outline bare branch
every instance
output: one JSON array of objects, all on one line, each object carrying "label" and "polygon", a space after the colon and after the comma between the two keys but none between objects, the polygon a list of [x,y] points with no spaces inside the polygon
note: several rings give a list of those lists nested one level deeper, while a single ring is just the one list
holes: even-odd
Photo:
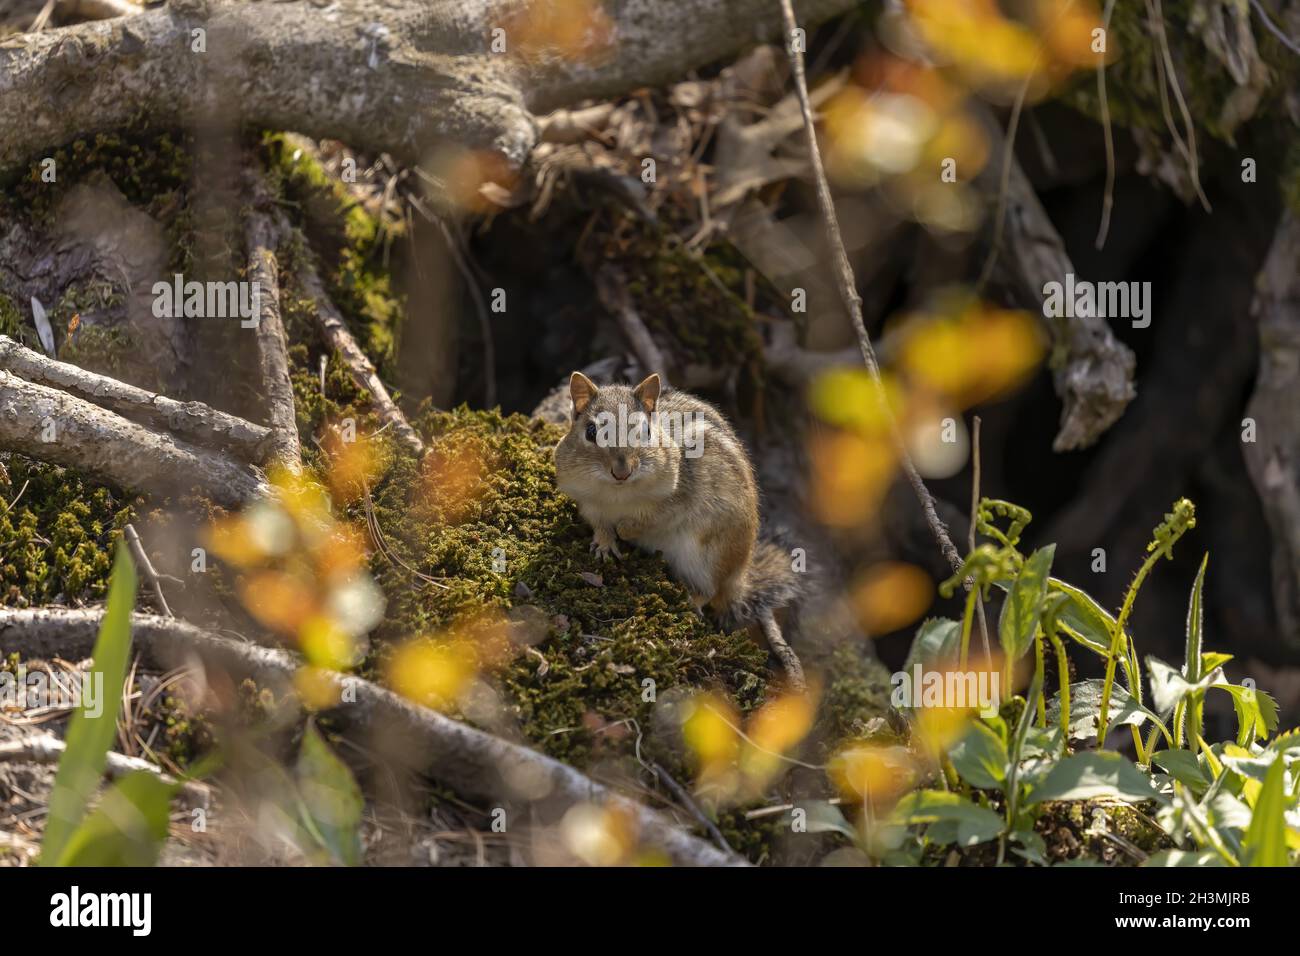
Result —
[{"label": "bare branch", "polygon": [[[659,813],[617,793],[566,764],[410,702],[390,691],[355,676],[326,671],[320,678],[333,687],[339,701],[350,701],[329,712],[345,732],[372,731],[407,742],[420,753],[429,774],[464,795],[512,803],[543,800],[561,805],[588,802],[621,808],[636,819],[641,840],[664,851],[678,865],[746,865],[742,858],[718,849],[678,827]],[[163,669],[198,656],[206,665],[220,669],[239,680],[251,678],[259,685],[289,691],[301,661],[287,651],[234,641],[182,622],[153,615],[135,614],[132,620],[133,645],[147,664]],[[103,617],[102,610],[37,609],[18,610],[0,607],[0,647],[34,657],[89,655]],[[520,780],[528,780],[527,793],[518,790]]]},{"label": "bare branch", "polygon": [[260,291],[255,298],[259,303],[256,337],[261,393],[266,403],[266,418],[271,427],[271,460],[294,473],[301,472],[301,452],[287,350],[287,338],[281,315],[278,261],[275,254],[280,236],[269,215],[258,208],[269,202],[259,184],[254,189],[255,206],[247,215],[245,235],[248,259],[247,279]]},{"label": "bare branch", "polygon": [[[0,762],[29,762],[43,764],[58,764],[66,750],[65,742],[51,734],[26,735],[15,740],[0,741]],[[111,751],[107,755],[105,774],[110,779],[117,779],[135,772],[146,772],[158,777],[164,784],[178,784],[175,779],[155,765],[143,759]],[[211,791],[207,785],[195,782],[186,782],[181,785],[179,793],[187,806],[207,808],[211,802]]]},{"label": "bare branch", "polygon": [[172,495],[196,489],[221,505],[237,506],[270,492],[258,471],[214,452],[178,441],[169,435],[151,430],[79,398],[0,370],[0,447],[34,458],[85,471],[122,488]]},{"label": "bare branch", "polygon": [[[1133,380],[1136,360],[1131,350],[1116,339],[1103,317],[1072,315],[1044,319],[1055,350],[1063,359],[1053,367],[1054,388],[1063,404],[1060,429],[1052,445],[1056,451],[1074,450],[1092,445],[1121,415],[1136,395]],[[1008,148],[996,120],[986,110],[983,117],[992,155],[1005,154],[1007,164],[1000,168],[991,163],[976,179],[989,193],[997,189],[996,178],[1006,173],[1005,228],[1001,237],[1005,247],[997,260],[999,269],[1025,303],[1034,303],[1040,316],[1045,284],[1062,281],[1076,271],[1057,232],[1018,162]]]},{"label": "bare branch", "polygon": [[355,384],[368,393],[379,417],[403,443],[418,455],[424,454],[424,443],[390,395],[370,360],[351,334],[341,314],[331,300],[315,267],[310,260],[309,247],[305,238],[281,216],[279,222],[282,229],[294,229],[302,254],[294,264],[294,274],[303,293],[313,301],[312,313],[319,332],[330,348],[339,353],[348,369]]},{"label": "bare branch", "polygon": [[75,365],[56,361],[23,346],[4,335],[0,335],[0,365],[29,381],[55,387],[155,429],[166,430],[187,441],[233,453],[252,463],[263,463],[269,448],[270,431],[264,427],[218,410],[199,402],[180,402],[109,377],[84,370]]}]

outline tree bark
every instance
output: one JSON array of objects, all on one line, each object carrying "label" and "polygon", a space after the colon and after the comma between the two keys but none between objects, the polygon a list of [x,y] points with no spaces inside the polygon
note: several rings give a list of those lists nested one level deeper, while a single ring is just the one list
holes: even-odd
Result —
[{"label": "tree bark", "polygon": [[[609,45],[586,56],[538,46],[542,39],[526,26],[562,15],[553,0],[397,0],[381,6],[362,0],[336,0],[324,11],[304,1],[260,3],[175,0],[167,6],[132,16],[13,37],[0,44],[0,173],[66,141],[144,120],[151,125],[190,125],[230,112],[247,125],[343,140],[373,153],[388,152],[405,162],[418,162],[437,144],[496,151],[517,168],[525,161],[538,136],[534,113],[671,80],[776,33],[780,15],[771,0],[609,0],[601,6]],[[858,0],[808,0],[800,6],[804,21],[816,22],[852,8]],[[500,28],[507,49],[493,53],[494,29]]]},{"label": "tree bark", "polygon": [[6,336],[0,335],[0,366],[29,381],[59,389],[155,429],[166,430],[187,441],[233,453],[252,463],[261,463],[267,454],[270,430],[196,401],[182,402],[70,364],[50,359],[19,344]]},{"label": "tree bark", "polygon": [[[562,805],[589,802],[620,808],[635,817],[642,842],[661,848],[677,865],[746,865],[744,859],[716,848],[676,826],[659,813],[618,794],[564,763],[409,702],[393,692],[356,677],[327,671],[325,679],[331,682],[343,702],[345,683],[351,690],[346,702],[330,712],[345,728],[383,734],[389,739],[399,739],[420,752],[430,775],[465,795],[515,803],[525,799],[510,782],[527,778],[537,798]],[[136,613],[131,621],[134,647],[150,667],[167,668],[197,657],[239,680],[250,678],[262,687],[289,688],[301,662],[287,651],[234,641],[176,620]],[[19,610],[0,608],[0,649],[20,651],[24,656],[82,658],[91,653],[103,615],[102,610],[37,609]]]},{"label": "tree bark", "polygon": [[1300,647],[1300,415],[1296,414],[1300,399],[1300,218],[1288,208],[1279,226],[1259,277],[1252,311],[1259,324],[1260,348],[1258,375],[1254,393],[1247,408],[1247,419],[1253,419],[1256,431],[1255,440],[1243,443],[1243,451],[1251,477],[1262,503],[1273,541],[1272,562],[1273,594],[1281,639],[1294,648]]},{"label": "tree bark", "polygon": [[119,487],[167,495],[184,494],[196,489],[220,505],[234,507],[270,492],[255,469],[142,426],[87,401],[46,386],[28,382],[11,373],[0,370],[0,448],[92,474]]}]

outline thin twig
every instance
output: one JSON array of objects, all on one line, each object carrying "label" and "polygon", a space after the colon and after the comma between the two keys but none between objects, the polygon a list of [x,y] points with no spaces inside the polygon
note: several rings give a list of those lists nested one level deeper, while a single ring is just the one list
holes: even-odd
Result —
[{"label": "thin twig", "polygon": [[1267,28],[1284,46],[1295,54],[1300,55],[1300,47],[1285,34],[1281,30],[1272,20],[1260,0],[1251,0],[1251,4],[1262,20]]},{"label": "thin twig", "polygon": [[265,405],[264,415],[272,431],[271,456],[274,462],[296,474],[302,471],[300,444],[293,391],[287,354],[288,343],[281,312],[281,289],[277,251],[280,241],[286,238],[276,226],[273,207],[268,198],[270,192],[250,159],[249,181],[253,204],[247,214],[245,229],[248,280],[258,287],[259,313],[255,330],[255,344],[257,349],[259,385]]},{"label": "thin twig", "polygon": [[1012,168],[1014,161],[1014,147],[1020,119],[1027,94],[1034,73],[1032,69],[1027,76],[1018,93],[1009,121],[1006,135],[993,234],[990,248],[976,285],[976,289],[983,289],[992,274],[1000,249],[1004,228]]},{"label": "thin twig", "polygon": [[1152,24],[1166,71],[1167,80],[1176,100],[1186,128],[1189,171],[1193,187],[1206,212],[1211,212],[1211,206],[1201,186],[1194,123],[1182,93],[1173,61],[1164,24],[1161,0],[1149,0],[1153,5],[1154,18]]},{"label": "thin twig", "polygon": [[[981,458],[980,454],[981,436],[981,418],[977,414],[973,419],[972,457],[973,471],[971,506],[968,542],[968,554],[973,553],[976,547],[976,537],[977,519],[981,490]],[[987,622],[982,594],[976,594],[976,607],[986,661],[991,659],[991,648],[989,639]],[[967,590],[974,586],[974,582],[968,579]]]},{"label": "thin twig", "polygon": [[[780,0],[786,33],[785,46],[789,56],[808,141],[810,160],[820,207],[843,301],[853,325],[880,407],[887,410],[889,406],[876,356],[864,323],[861,300],[856,291],[854,277],[840,231],[824,166],[818,145],[801,52],[792,43],[797,26],[791,0]],[[937,515],[934,500],[907,452],[898,424],[890,415],[889,420],[892,436],[901,465],[919,501],[927,523],[943,554],[955,571],[960,568],[961,559],[944,524]]]},{"label": "thin twig", "polygon": [[670,378],[667,360],[640,316],[632,301],[623,278],[613,265],[605,265],[596,272],[595,281],[598,297],[603,305],[614,317],[646,374],[658,372],[665,378]]},{"label": "thin twig", "polygon": [[[1106,52],[1099,55],[1097,66],[1097,84],[1104,135],[1106,158],[1106,178],[1101,219],[1095,245],[1098,250],[1103,248],[1108,234],[1111,218],[1116,170],[1113,132],[1109,108],[1105,76],[1106,64]],[[1109,37],[1109,28],[1115,0],[1107,0],[1103,16],[1103,34]]]},{"label": "thin twig", "polygon": [[168,605],[161,587],[159,577],[152,564],[133,525],[129,523],[124,526],[124,536],[132,553],[146,578],[150,584],[161,611],[168,617],[175,617]]},{"label": "thin twig", "polygon": [[685,788],[679,783],[658,763],[652,761],[647,765],[655,775],[691,813],[720,848],[729,852],[735,852],[721,832]]}]

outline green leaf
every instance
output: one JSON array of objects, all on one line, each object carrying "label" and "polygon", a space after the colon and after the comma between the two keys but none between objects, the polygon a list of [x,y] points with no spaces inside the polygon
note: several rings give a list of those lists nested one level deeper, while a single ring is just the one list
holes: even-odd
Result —
[{"label": "green leaf", "polygon": [[947,660],[957,660],[960,649],[961,623],[948,618],[932,618],[924,621],[917,631],[902,670],[910,676],[913,671],[913,665],[920,663],[924,669],[929,669],[932,664]]},{"label": "green leaf", "polygon": [[1134,802],[1152,799],[1164,801],[1163,797],[1146,774],[1121,755],[1106,750],[1076,754],[1058,763],[1030,795],[1027,804],[1035,804],[1050,801],[1084,800],[1108,797]]},{"label": "green leaf", "polygon": [[950,761],[962,779],[972,786],[981,789],[1002,789],[1006,779],[1009,761],[1008,753],[1000,737],[980,721],[975,721],[967,733],[949,752]]},{"label": "green leaf", "polygon": [[1153,656],[1148,656],[1147,661],[1148,675],[1151,687],[1152,701],[1158,713],[1167,714],[1179,703],[1192,694],[1204,691],[1216,681],[1224,680],[1221,670],[1212,671],[1196,681],[1190,681],[1177,669]]},{"label": "green leaf", "polygon": [[363,796],[349,768],[333,753],[312,723],[307,723],[296,767],[298,786],[305,815],[304,825],[316,834],[337,862],[350,866],[357,865],[361,860],[360,824],[364,806]]},{"label": "green leaf", "polygon": [[1024,563],[1004,602],[999,622],[999,640],[1004,651],[1011,660],[1016,660],[1023,656],[1032,645],[1041,617],[1048,586],[1049,575],[1056,545],[1049,545],[1035,551]]},{"label": "green leaf", "polygon": [[861,840],[861,835],[857,830],[846,818],[838,806],[823,800],[810,801],[805,805],[807,833],[835,832],[842,834],[855,843]]},{"label": "green leaf", "polygon": [[1285,813],[1287,799],[1284,788],[1284,763],[1275,759],[1267,774],[1256,802],[1250,824],[1243,843],[1243,856],[1248,866],[1263,867],[1280,867],[1289,865]]},{"label": "green leaf", "polygon": [[1116,622],[1112,616],[1084,591],[1056,578],[1050,578],[1048,587],[1054,592],[1066,595],[1071,600],[1061,610],[1057,619],[1058,625],[1076,641],[1103,657],[1107,656]]},{"label": "green leaf", "polygon": [[108,866],[147,867],[155,864],[168,834],[171,799],[180,784],[165,782],[156,775],[146,771],[135,771],[124,777],[106,792],[99,804],[70,837],[57,863],[61,866]]},{"label": "green leaf", "polygon": [[1272,765],[1280,757],[1277,752],[1266,749],[1255,754],[1243,747],[1230,743],[1222,745],[1222,761],[1224,765],[1244,778],[1254,779],[1262,783],[1266,780]]},{"label": "green leaf", "polygon": [[84,706],[73,712],[66,735],[66,749],[60,762],[50,800],[39,865],[50,865],[61,859],[69,839],[86,814],[88,803],[98,786],[106,765],[108,752],[115,738],[118,712],[120,708],[131,640],[131,612],[135,601],[137,578],[126,544],[119,542],[112,572],[106,610],[92,654],[93,666],[84,679],[94,681],[99,706],[97,716],[91,716]]},{"label": "green leaf", "polygon": [[[1003,821],[997,814],[987,808],[976,805],[966,798],[954,793],[932,790],[922,790],[908,794],[897,805],[894,812],[899,821],[910,825],[931,824],[931,838],[943,843],[955,842],[964,848],[995,839],[1003,830]],[[952,839],[939,839],[934,834],[937,828],[939,835],[946,837],[951,829]],[[934,824],[948,825],[935,828]]]},{"label": "green leaf", "polygon": [[[1070,685],[1071,700],[1069,733],[1072,739],[1088,739],[1096,737],[1101,698],[1104,682],[1100,679],[1090,679]],[[1155,713],[1138,703],[1117,681],[1112,685],[1109,712],[1108,736],[1117,727],[1127,723],[1138,727],[1150,720],[1160,727],[1167,741],[1169,734]],[[1047,706],[1048,725],[1060,722],[1060,702],[1059,694],[1053,696]]]},{"label": "green leaf", "polygon": [[1225,681],[1211,685],[1211,689],[1222,690],[1232,695],[1238,721],[1238,743],[1244,746],[1254,740],[1266,738],[1278,725],[1278,708],[1275,699],[1265,692],[1256,688],[1230,684]]},{"label": "green leaf", "polygon": [[1200,680],[1203,673],[1201,669],[1203,636],[1203,589],[1208,560],[1208,552],[1201,563],[1190,594],[1186,631],[1185,660],[1183,675],[1187,681],[1194,684]]},{"label": "green leaf", "polygon": [[1211,850],[1201,851],[1188,851],[1171,849],[1157,852],[1149,857],[1141,865],[1145,867],[1222,867],[1226,865],[1221,857],[1215,852]]},{"label": "green leaf", "polygon": [[1201,766],[1194,753],[1180,749],[1158,751],[1153,757],[1153,761],[1171,777],[1189,787],[1199,795],[1204,793],[1212,782],[1211,778]]},{"label": "green leaf", "polygon": [[1217,668],[1221,667],[1233,659],[1233,655],[1219,652],[1204,652],[1202,655],[1201,674],[1205,674]]}]

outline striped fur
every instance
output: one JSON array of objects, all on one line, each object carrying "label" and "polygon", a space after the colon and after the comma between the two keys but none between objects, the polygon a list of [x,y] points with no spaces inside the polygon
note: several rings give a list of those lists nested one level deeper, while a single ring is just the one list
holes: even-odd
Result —
[{"label": "striped fur", "polygon": [[[758,490],[747,452],[725,417],[714,406],[685,392],[659,388],[657,375],[633,389],[623,385],[596,386],[576,372],[570,386],[575,408],[570,430],[554,451],[559,490],[576,501],[581,514],[594,530],[593,551],[617,553],[616,537],[664,556],[675,576],[690,589],[699,607],[708,606],[721,620],[735,626],[760,623],[763,616],[797,598],[797,577],[791,569],[788,552],[772,541],[759,541]],[[629,443],[605,445],[587,440],[588,424],[618,419],[621,406],[624,418],[638,410],[658,410],[664,429],[681,422],[689,423],[685,431],[663,437],[663,447],[637,447]],[[700,443],[698,458],[687,453],[692,441]]]}]

